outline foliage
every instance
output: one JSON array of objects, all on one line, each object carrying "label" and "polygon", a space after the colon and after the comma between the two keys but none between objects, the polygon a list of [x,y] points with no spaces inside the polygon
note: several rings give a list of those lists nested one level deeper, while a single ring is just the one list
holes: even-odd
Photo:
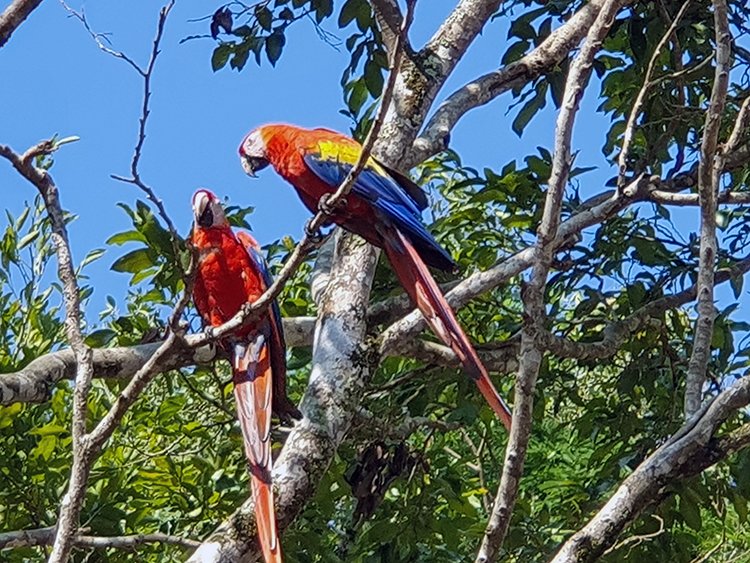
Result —
[{"label": "foliage", "polygon": [[[391,448],[404,444],[412,460],[384,491],[371,516],[359,520],[348,477],[374,438],[364,424],[354,428],[313,499],[283,537],[288,562],[464,561],[480,541],[499,474],[506,434],[471,384],[457,370],[389,357],[375,373],[363,405],[378,422],[377,436]],[[507,561],[546,561],[564,539],[581,527],[639,462],[681,425],[683,390],[695,314],[687,306],[662,312],[628,338],[613,357],[602,361],[546,357],[536,392],[535,426],[519,501],[504,548]],[[81,521],[93,536],[162,532],[200,539],[247,497],[248,482],[226,364],[212,366],[179,370],[160,375],[131,410],[95,466]],[[698,239],[665,206],[641,202],[568,243],[556,259],[547,294],[550,331],[580,344],[601,341],[606,327],[662,297],[683,291],[696,281]],[[455,258],[463,276],[486,268],[530,245],[539,222],[552,151],[523,136],[530,150],[523,160],[477,170],[464,165],[459,154],[449,150],[422,164],[414,176],[432,195],[432,231]],[[690,561],[718,545],[716,561],[727,561],[747,553],[750,454],[744,451],[686,483],[665,484],[664,501],[636,521],[626,532],[636,540],[622,543],[604,557],[606,561]],[[712,83],[713,24],[706,0],[694,1],[676,30],[680,51],[663,50],[630,154],[629,170],[671,178],[695,166],[703,115]],[[53,525],[70,466],[70,384],[64,381],[46,404],[0,407],[0,528],[11,530]],[[59,287],[46,268],[52,256],[49,224],[37,200],[18,217],[8,216],[0,244],[0,371],[15,371],[41,354],[64,346]],[[111,269],[130,275],[130,291],[122,298],[111,297],[98,319],[87,318],[88,343],[95,346],[130,345],[159,337],[169,308],[183,287],[180,274],[188,259],[182,240],[176,254],[168,231],[146,202],[121,205],[133,226],[107,240],[119,254]],[[601,148],[612,164],[617,159],[625,123],[655,47],[682,2],[638,2],[620,16],[595,63],[599,110],[612,119]],[[264,0],[248,6],[235,2],[220,7],[211,19],[212,67],[243,70],[250,57],[276,65],[295,23],[308,18],[318,28],[335,16],[332,0]],[[344,43],[352,58],[342,76],[345,110],[358,137],[366,130],[387,69],[385,50],[368,1],[345,0],[338,11],[337,26],[354,30]],[[514,341],[523,320],[520,299],[524,281],[516,278],[468,304],[459,315],[480,350]],[[512,18],[502,64],[518,60],[582,5],[574,1],[518,0],[505,3],[496,18]],[[746,374],[750,355],[747,322],[737,314],[737,303],[721,299],[713,337],[709,393]],[[569,58],[553,71],[514,90],[513,129],[519,136],[548,101],[559,107]],[[720,268],[737,263],[748,243],[748,207],[722,209]],[[284,316],[314,315],[307,263],[295,274],[280,298]],[[76,560],[163,561],[180,557],[181,549],[157,544],[135,553],[111,550],[97,556],[81,549]],[[737,50],[725,134],[749,85],[747,51]],[[102,417],[124,383],[96,378],[89,403],[92,420]],[[574,166],[564,204],[564,220],[588,206],[580,193],[592,170]],[[290,351],[290,395],[300,399],[309,373],[310,350]],[[388,266],[380,264],[371,300],[381,303],[401,293]],[[426,426],[404,437],[392,431],[408,416],[461,425],[449,432]],[[276,268],[295,246],[287,237],[265,248]],[[734,31],[744,33],[748,7],[731,1]],[[3,552],[7,562],[42,557],[40,547]],[[247,229],[252,208],[229,207],[232,222]],[[732,190],[747,191],[748,167],[732,171]],[[513,391],[511,373],[493,377],[506,397]],[[735,298],[744,297],[742,275],[730,281]],[[201,325],[191,309],[184,320],[196,332]],[[744,411],[727,425],[730,430],[748,419]],[[102,255],[93,249],[82,265]]]}]

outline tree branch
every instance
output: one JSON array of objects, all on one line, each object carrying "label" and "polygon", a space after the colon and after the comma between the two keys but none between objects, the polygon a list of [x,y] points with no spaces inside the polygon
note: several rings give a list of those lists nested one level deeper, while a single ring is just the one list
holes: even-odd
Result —
[{"label": "tree branch", "polygon": [[701,211],[700,244],[697,308],[698,313],[692,351],[687,371],[684,404],[685,417],[689,418],[699,409],[709,360],[715,313],[714,300],[714,271],[718,249],[716,230],[717,200],[721,174],[724,168],[723,156],[718,152],[718,140],[728,87],[731,51],[731,37],[729,29],[726,0],[714,0],[714,19],[716,31],[716,66],[714,82],[703,135],[698,173],[698,193]]},{"label": "tree branch", "polygon": [[536,254],[529,284],[523,291],[524,317],[519,355],[519,365],[514,394],[513,419],[500,482],[486,530],[476,558],[477,563],[495,560],[506,535],[517,497],[532,426],[533,397],[543,353],[537,342],[538,329],[542,326],[546,317],[544,297],[548,273],[555,251],[554,242],[558,235],[563,197],[569,178],[573,127],[583,93],[589,81],[594,59],[618,12],[625,2],[621,0],[608,0],[602,8],[587,35],[585,44],[571,66],[556,126],[555,144],[548,189],[541,222],[537,232]]},{"label": "tree branch", "polygon": [[9,6],[0,15],[0,49],[9,41],[12,34],[31,13],[35,9],[41,4],[42,0],[13,0]]},{"label": "tree branch", "polygon": [[712,438],[718,427],[733,413],[750,403],[750,378],[743,378],[718,395],[713,402],[686,423],[673,437],[641,463],[619,487],[609,500],[585,526],[568,539],[554,558],[551,563],[579,563],[595,561],[613,544],[627,525],[634,521],[645,508],[660,501],[668,495],[668,490],[677,482],[695,475],[730,455],[750,445],[750,423],[724,437]]},{"label": "tree branch", "polygon": [[[198,541],[173,535],[158,533],[149,533],[119,536],[93,536],[78,534],[73,536],[72,543],[77,547],[103,549],[132,549],[146,544],[159,543],[175,545],[191,550],[201,544]],[[51,527],[0,533],[0,549],[14,549],[24,547],[49,546],[53,544],[56,528]]]},{"label": "tree branch", "polygon": [[54,141],[45,141],[28,150],[24,155],[20,156],[7,146],[0,146],[0,154],[7,159],[20,174],[36,187],[43,199],[52,227],[52,237],[58,261],[58,277],[62,285],[65,310],[65,322],[66,336],[75,358],[76,368],[72,423],[73,463],[69,489],[61,503],[58,530],[50,558],[53,563],[66,561],[71,549],[70,539],[76,526],[82,502],[82,494],[77,494],[80,475],[85,464],[85,444],[86,434],[87,400],[93,374],[92,350],[84,343],[81,327],[81,315],[80,292],[73,263],[63,209],[60,203],[58,190],[51,177],[44,169],[35,166],[31,160],[49,155],[57,148]]},{"label": "tree branch", "polygon": [[[610,357],[617,353],[625,339],[645,325],[652,319],[666,311],[686,304],[696,299],[698,288],[697,284],[677,293],[661,297],[645,305],[626,318],[609,324],[602,332],[603,338],[598,342],[576,342],[556,336],[547,331],[540,331],[538,336],[540,344],[558,357],[575,358],[580,360],[603,359]],[[741,276],[750,271],[750,255],[738,261],[730,267],[717,271],[715,277],[715,285],[721,284]]]},{"label": "tree branch", "polygon": [[[74,378],[77,366],[75,356],[69,348],[44,355],[35,359],[22,369],[12,373],[0,374],[0,405],[8,405],[16,402],[29,403],[40,403],[48,400],[56,384],[61,380]],[[126,347],[100,348],[93,349],[93,365],[94,377],[125,380],[131,379],[157,351],[164,342],[163,341]],[[203,335],[190,335],[185,337],[184,345],[176,346],[168,355],[163,355],[156,369],[161,373],[172,370],[197,365],[204,365],[213,362],[217,356],[216,348],[209,344],[199,346],[195,343],[203,340]],[[290,348],[308,346],[312,345],[315,317],[282,318],[286,342]]]},{"label": "tree branch", "polygon": [[[404,64],[396,85],[396,93],[383,127],[383,137],[389,139],[408,139],[411,147],[435,98],[454,68],[500,4],[500,0],[461,0],[442,25],[424,47]],[[408,170],[422,160],[412,150],[408,150],[397,143],[392,143],[381,148],[380,159],[400,169]]]},{"label": "tree branch", "polygon": [[532,81],[550,71],[567,57],[572,49],[583,39],[600,11],[605,4],[605,0],[593,0],[584,6],[564,24],[549,35],[539,46],[517,61],[497,70],[484,75],[468,83],[453,93],[442,103],[414,143],[408,163],[410,167],[447,148],[449,135],[459,120],[469,111],[486,104],[513,88]]}]

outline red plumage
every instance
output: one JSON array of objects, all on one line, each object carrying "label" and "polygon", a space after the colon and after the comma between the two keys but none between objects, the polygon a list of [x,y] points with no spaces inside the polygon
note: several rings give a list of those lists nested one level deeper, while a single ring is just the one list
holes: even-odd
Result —
[{"label": "red plumage", "polygon": [[[230,351],[232,356],[233,380],[238,415],[251,477],[259,539],[266,562],[281,562],[282,558],[276,525],[271,474],[271,418],[273,410],[283,419],[301,416],[287,397],[285,388],[286,374],[285,347],[278,309],[275,304],[259,320],[242,326],[222,341],[222,345]],[[255,241],[246,232],[235,235],[225,217],[217,197],[207,190],[198,190],[193,199],[195,222],[191,240],[199,255],[193,295],[194,302],[206,325],[219,326],[233,317],[245,303],[256,301],[268,287],[269,278]]]},{"label": "red plumage", "polygon": [[[467,372],[505,426],[510,429],[512,416],[509,409],[497,392],[478,356],[428,269],[427,265],[450,271],[456,268],[453,260],[421,223],[421,212],[427,205],[426,197],[419,187],[402,174],[370,158],[342,207],[336,209],[331,219],[348,230],[361,236],[370,243],[384,249],[399,280],[438,337],[455,352]],[[303,202],[313,213],[318,211],[320,198],[336,190],[361,153],[361,146],[355,141],[341,134],[325,129],[308,130],[288,125],[269,125],[258,128],[247,135],[240,147],[240,155],[243,166],[249,175],[269,164],[295,188]]]}]

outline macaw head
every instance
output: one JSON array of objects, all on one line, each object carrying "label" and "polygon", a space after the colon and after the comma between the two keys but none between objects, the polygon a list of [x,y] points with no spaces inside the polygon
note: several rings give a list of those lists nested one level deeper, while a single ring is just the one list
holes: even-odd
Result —
[{"label": "macaw head", "polygon": [[269,160],[267,156],[267,151],[266,144],[261,132],[261,127],[250,132],[243,140],[239,148],[239,153],[242,166],[246,173],[251,177],[256,177],[255,173],[269,165]]},{"label": "macaw head", "polygon": [[196,191],[192,199],[192,205],[194,216],[194,221],[196,225],[202,228],[219,227],[229,226],[224,210],[217,196],[207,189],[202,188]]}]

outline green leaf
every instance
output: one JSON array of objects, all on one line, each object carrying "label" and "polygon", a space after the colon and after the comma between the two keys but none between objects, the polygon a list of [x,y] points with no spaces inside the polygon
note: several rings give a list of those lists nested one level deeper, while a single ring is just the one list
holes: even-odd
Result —
[{"label": "green leaf", "polygon": [[369,59],[365,64],[364,73],[364,80],[368,90],[373,97],[377,98],[381,94],[384,83],[384,79],[381,67]]},{"label": "green leaf", "polygon": [[258,23],[263,30],[268,31],[272,30],[273,15],[271,11],[264,5],[258,4],[255,9],[255,17]]},{"label": "green leaf", "polygon": [[143,234],[137,231],[131,230],[113,235],[106,240],[106,244],[113,245],[122,245],[128,242],[141,242],[145,243],[146,239]]},{"label": "green leaf", "polygon": [[276,63],[280,57],[285,43],[285,37],[283,32],[277,30],[265,39],[265,49],[267,57],[270,63],[275,66]]},{"label": "green leaf", "polygon": [[118,272],[137,273],[152,267],[154,263],[147,250],[142,248],[129,252],[118,259],[112,264],[111,269]]},{"label": "green leaf", "polygon": [[530,101],[526,102],[513,121],[512,126],[512,130],[521,138],[523,131],[535,114],[543,108],[546,104],[546,87],[542,91],[538,91]]},{"label": "green leaf", "polygon": [[101,257],[107,251],[104,249],[95,249],[91,250],[81,262],[79,268],[82,268],[87,265],[95,261]]},{"label": "green leaf", "polygon": [[353,84],[348,103],[349,108],[354,115],[358,115],[368,97],[368,90],[363,80],[356,80]]},{"label": "green leaf", "polygon": [[85,344],[93,348],[98,348],[106,346],[110,342],[117,336],[116,332],[110,329],[101,329],[93,332],[88,335],[85,340]]},{"label": "green leaf", "polygon": [[689,499],[687,495],[680,494],[679,511],[683,518],[685,524],[694,530],[700,531],[702,527],[702,519],[699,506],[691,499]]},{"label": "green leaf", "polygon": [[341,29],[345,27],[354,20],[360,7],[364,0],[347,0],[342,7],[339,15],[338,24]]},{"label": "green leaf", "polygon": [[66,434],[69,432],[69,429],[53,422],[45,425],[41,427],[30,430],[29,433],[32,435],[42,436]]},{"label": "green leaf", "polygon": [[742,291],[744,280],[744,276],[740,275],[730,277],[730,285],[733,292],[735,298],[738,299],[742,293]]},{"label": "green leaf", "polygon": [[223,43],[214,49],[211,59],[211,63],[213,71],[216,72],[225,66],[234,50],[234,44],[230,43]]}]

